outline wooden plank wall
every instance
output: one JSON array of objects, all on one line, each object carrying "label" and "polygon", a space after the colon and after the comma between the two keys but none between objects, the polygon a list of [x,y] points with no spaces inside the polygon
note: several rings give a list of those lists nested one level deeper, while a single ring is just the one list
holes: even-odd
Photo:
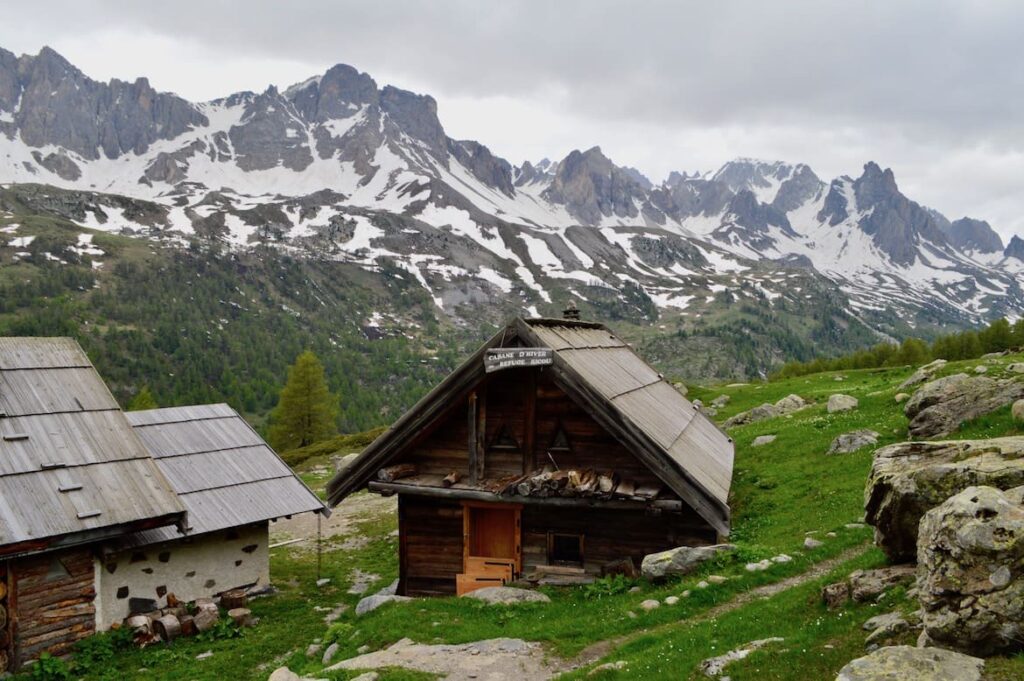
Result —
[{"label": "wooden plank wall", "polygon": [[94,561],[89,550],[76,550],[58,554],[46,555],[14,561],[12,566],[16,630],[15,635],[16,661],[21,664],[36,658],[44,651],[56,656],[67,655],[77,641],[95,633],[95,612]]},{"label": "wooden plank wall", "polygon": [[546,508],[534,505],[525,505],[522,514],[523,571],[528,574],[534,566],[547,564],[547,532],[566,534],[582,534],[584,538],[584,567],[588,573],[598,574],[604,564],[630,556],[638,569],[644,555],[684,545],[694,546],[714,544],[717,540],[717,532],[694,512],[650,514],[641,510],[629,511],[588,508]]},{"label": "wooden plank wall", "polygon": [[411,596],[455,594],[455,575],[463,571],[463,511],[460,502],[403,495],[399,495],[400,593]]},{"label": "wooden plank wall", "polygon": [[[519,475],[549,463],[548,452],[560,427],[566,432],[572,452],[554,452],[553,457],[560,468],[592,469],[617,472],[621,479],[634,481],[637,486],[657,484],[658,480],[633,454],[599,426],[587,413],[554,384],[551,373],[534,369],[519,369],[493,373],[478,390],[478,403],[486,406],[482,440],[485,444],[483,478],[499,478],[510,475]],[[466,404],[454,406],[440,425],[402,460],[416,463],[419,473],[444,475],[456,469],[469,477],[468,460],[469,425]],[[502,428],[521,445],[518,451],[494,449],[492,445]]]}]

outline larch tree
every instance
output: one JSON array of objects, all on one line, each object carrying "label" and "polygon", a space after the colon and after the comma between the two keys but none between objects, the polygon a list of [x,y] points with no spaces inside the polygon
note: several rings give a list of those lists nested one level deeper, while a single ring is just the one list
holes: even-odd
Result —
[{"label": "larch tree", "polygon": [[278,402],[271,414],[271,424],[268,435],[269,442],[279,452],[306,446],[328,438],[336,434],[337,399],[328,389],[323,366],[312,351],[307,350],[299,355],[293,365],[289,368],[287,381],[279,396]]},{"label": "larch tree", "polygon": [[135,411],[153,409],[158,408],[158,405],[151,393],[148,386],[144,385],[142,387],[131,400],[128,406],[128,411]]}]

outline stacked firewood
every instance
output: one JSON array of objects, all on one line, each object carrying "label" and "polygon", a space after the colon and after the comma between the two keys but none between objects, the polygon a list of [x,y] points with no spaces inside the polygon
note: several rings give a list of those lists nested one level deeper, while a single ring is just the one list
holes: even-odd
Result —
[{"label": "stacked firewood", "polygon": [[499,493],[505,495],[515,495],[529,497],[574,497],[608,499],[615,497],[638,500],[650,500],[655,498],[661,490],[661,486],[637,486],[633,481],[623,480],[613,471],[599,472],[593,469],[578,470],[572,469],[553,469],[550,466],[504,481]]},{"label": "stacked firewood", "polygon": [[125,619],[122,625],[133,632],[133,641],[141,647],[160,641],[169,642],[179,637],[196,635],[209,630],[215,626],[221,618],[221,608],[226,609],[228,617],[239,627],[254,626],[258,621],[247,607],[247,596],[244,590],[234,590],[223,593],[219,598],[201,598],[190,604],[181,603],[173,593],[167,595],[167,607],[132,615]]}]

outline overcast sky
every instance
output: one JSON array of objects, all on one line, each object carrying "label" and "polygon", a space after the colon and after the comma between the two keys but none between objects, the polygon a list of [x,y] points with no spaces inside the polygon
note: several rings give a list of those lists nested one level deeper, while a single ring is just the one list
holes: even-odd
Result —
[{"label": "overcast sky", "polygon": [[338,62],[352,64],[378,81],[435,96],[448,135],[480,141],[511,162],[562,157],[572,149],[598,145],[618,164],[635,166],[658,182],[672,170],[709,170],[738,155],[809,163],[826,181],[839,174],[857,175],[868,159],[893,169],[905,194],[954,218],[967,215],[990,221],[1005,238],[1024,229],[1024,2],[854,0],[663,2],[585,0],[390,2],[386,0],[285,2],[186,0],[164,3],[74,0],[8,3],[0,27],[0,46],[20,54],[50,45],[95,79],[148,77],[155,87],[200,100],[300,81]]}]

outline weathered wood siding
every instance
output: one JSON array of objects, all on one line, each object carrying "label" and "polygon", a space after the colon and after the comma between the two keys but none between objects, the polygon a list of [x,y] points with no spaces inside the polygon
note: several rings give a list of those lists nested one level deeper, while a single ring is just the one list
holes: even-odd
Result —
[{"label": "weathered wood siding", "polygon": [[[600,472],[615,471],[622,479],[635,481],[636,486],[658,484],[657,477],[626,448],[610,435],[578,405],[554,384],[551,373],[536,369],[513,369],[492,374],[479,388],[477,401],[483,435],[483,478],[496,478],[522,474],[550,463],[548,453],[559,431],[564,431],[571,450],[550,453],[560,469],[594,469]],[[469,407],[466,401],[452,407],[448,415],[401,460],[416,463],[419,473],[443,475],[455,470],[469,476]],[[497,447],[499,436],[504,434],[516,441],[518,448],[513,450]]]},{"label": "weathered wood siding", "polygon": [[582,535],[584,540],[584,567],[588,573],[598,574],[604,564],[630,556],[638,568],[644,555],[683,545],[692,546],[714,544],[718,533],[694,512],[651,514],[642,510],[630,511],[600,509],[548,508],[527,505],[522,512],[523,569],[526,574],[534,567],[547,564],[547,533]]},{"label": "weathered wood siding", "polygon": [[89,550],[77,550],[63,553],[46,555],[14,561],[9,567],[12,573],[14,624],[13,628],[15,660],[20,665],[37,658],[44,651],[56,656],[67,655],[77,641],[95,633],[95,611],[94,560]]},{"label": "weathered wood siding", "polygon": [[399,592],[409,596],[455,594],[455,575],[463,571],[463,509],[459,502],[404,495],[399,495],[400,586]]}]

